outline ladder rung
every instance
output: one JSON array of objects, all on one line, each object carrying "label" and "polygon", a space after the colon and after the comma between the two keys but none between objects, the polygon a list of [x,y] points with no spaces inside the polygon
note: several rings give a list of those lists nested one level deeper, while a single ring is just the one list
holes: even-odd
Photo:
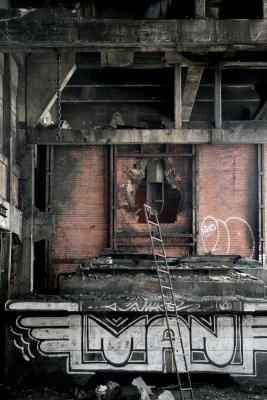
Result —
[{"label": "ladder rung", "polygon": [[168,286],[162,285],[161,287],[168,290],[172,290],[172,288]]},{"label": "ladder rung", "polygon": [[151,224],[155,226],[159,227],[159,224],[156,223],[150,220],[146,221],[150,224]]},{"label": "ladder rung", "polygon": [[160,269],[158,267],[158,272],[160,272],[168,274],[170,273],[166,270]]},{"label": "ladder rung", "polygon": [[154,236],[151,236],[152,239],[158,241],[162,243],[162,240]]},{"label": "ladder rung", "polygon": [[155,252],[154,254],[157,256],[161,257],[166,259],[166,256],[163,254],[162,254]]},{"label": "ladder rung", "polygon": [[182,388],[179,390],[184,391],[192,391],[192,388],[190,387],[186,388]]}]

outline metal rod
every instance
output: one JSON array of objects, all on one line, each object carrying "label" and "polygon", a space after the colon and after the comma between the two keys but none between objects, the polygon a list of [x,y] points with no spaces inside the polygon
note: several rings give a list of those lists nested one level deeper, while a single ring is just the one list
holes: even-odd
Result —
[{"label": "metal rod", "polygon": [[218,64],[215,68],[215,72],[214,91],[214,108],[215,128],[217,129],[221,129],[222,127],[222,106],[221,87],[221,68]]}]

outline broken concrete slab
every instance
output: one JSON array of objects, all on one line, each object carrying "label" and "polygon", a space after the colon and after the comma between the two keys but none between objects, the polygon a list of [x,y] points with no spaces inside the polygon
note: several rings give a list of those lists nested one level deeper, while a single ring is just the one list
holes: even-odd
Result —
[{"label": "broken concrete slab", "polygon": [[139,378],[135,378],[132,382],[132,386],[133,385],[137,387],[139,391],[141,396],[141,400],[150,400],[150,395],[152,395],[152,392],[150,387],[146,385],[146,384],[142,378],[141,377],[137,377]]}]

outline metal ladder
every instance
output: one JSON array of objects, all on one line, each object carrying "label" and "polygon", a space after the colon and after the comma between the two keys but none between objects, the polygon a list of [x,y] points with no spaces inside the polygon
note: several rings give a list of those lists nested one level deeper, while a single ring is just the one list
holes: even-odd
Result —
[{"label": "metal ladder", "polygon": [[[157,212],[144,203],[144,210],[153,252],[154,260],[159,281],[163,305],[170,343],[173,356],[173,361],[176,372],[181,399],[182,400],[194,400],[193,392],[184,346],[177,310],[171,277],[168,264],[162,237],[161,229],[159,224]],[[181,352],[176,356],[170,325],[170,316],[175,316]],[[180,356],[184,364],[185,372],[182,380],[181,373],[179,373],[177,356],[178,358]]]}]

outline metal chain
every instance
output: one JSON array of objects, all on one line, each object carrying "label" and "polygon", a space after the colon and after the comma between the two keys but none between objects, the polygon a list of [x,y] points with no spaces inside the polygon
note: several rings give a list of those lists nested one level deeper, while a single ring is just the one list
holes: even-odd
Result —
[{"label": "metal chain", "polygon": [[62,123],[63,123],[62,119],[62,115],[61,96],[61,86],[60,88],[61,80],[61,56],[59,53],[57,56],[57,122],[58,128],[56,136],[58,142],[62,142],[62,140],[63,138],[61,133],[62,129]]}]

